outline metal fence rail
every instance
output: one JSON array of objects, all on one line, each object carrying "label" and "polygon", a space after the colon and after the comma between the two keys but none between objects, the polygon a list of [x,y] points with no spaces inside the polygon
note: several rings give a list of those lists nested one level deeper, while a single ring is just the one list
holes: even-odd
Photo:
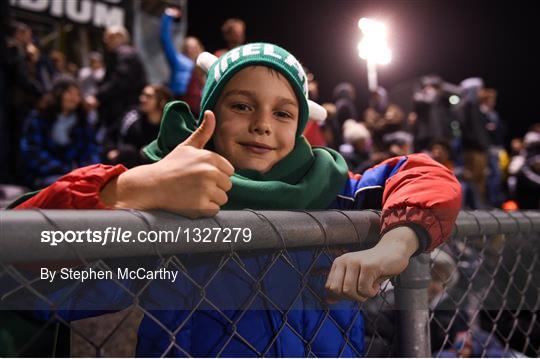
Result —
[{"label": "metal fence rail", "polygon": [[[136,329],[143,317],[172,339],[162,355],[195,355],[173,339],[186,323],[171,329],[151,313],[154,309],[171,309],[189,312],[188,318],[205,306],[215,311],[232,329],[230,337],[211,354],[217,356],[225,354],[233,339],[252,349],[252,356],[271,356],[280,333],[286,330],[293,333],[306,349],[305,356],[317,356],[317,348],[312,348],[323,323],[308,335],[288,320],[298,300],[309,298],[316,310],[323,310],[325,321],[338,328],[344,339],[339,355],[396,356],[446,356],[456,354],[478,356],[508,356],[518,353],[540,356],[538,315],[540,307],[540,211],[511,212],[483,211],[460,213],[451,239],[439,251],[414,257],[406,271],[392,281],[384,283],[378,296],[355,308],[352,321],[344,323],[332,317],[319,288],[328,263],[345,251],[366,249],[377,243],[379,230],[379,213],[374,211],[223,211],[213,218],[191,220],[164,212],[114,211],[0,211],[0,319],[0,341],[11,344],[0,349],[0,355],[36,355],[34,348],[44,348],[40,355],[135,356]],[[88,284],[77,280],[61,300],[55,299],[36,272],[36,267],[60,263],[64,266],[110,269],[126,258],[158,268],[174,268],[188,285],[191,296],[181,308],[159,308],[148,306],[147,290],[152,281],[130,287],[113,278],[114,289],[125,294],[122,302],[100,310],[118,313],[78,321],[66,314],[75,297],[80,298],[88,291]],[[235,319],[225,316],[228,309],[244,311],[254,304],[259,298],[283,319],[270,342],[260,346],[250,343],[238,328],[243,314]],[[229,303],[211,296],[213,281],[233,267],[244,275],[252,293],[246,298],[232,298]],[[289,282],[298,284],[285,298],[269,290],[276,271],[285,269]],[[362,351],[356,344],[352,328],[359,319],[362,310],[365,323],[365,346]],[[110,242],[75,240],[77,232],[83,234],[88,230],[111,234]],[[167,242],[133,240],[138,232],[166,233]],[[53,246],[51,240],[42,242],[42,233],[65,233],[74,232]],[[237,241],[227,237],[226,228],[249,228],[250,241],[245,241],[241,230],[237,232]],[[207,268],[209,255],[214,269],[201,278],[192,269],[203,262]],[[209,243],[196,239],[195,230],[214,228],[208,237]],[[29,324],[36,330],[22,339],[16,337],[17,329]],[[29,318],[28,312],[36,308],[50,312],[48,317]],[[256,273],[249,269],[255,257],[261,263]],[[133,232],[129,240],[122,241],[121,229]],[[42,343],[52,338],[54,342],[52,349]],[[95,297],[101,293],[106,301],[108,293],[90,292]]]}]

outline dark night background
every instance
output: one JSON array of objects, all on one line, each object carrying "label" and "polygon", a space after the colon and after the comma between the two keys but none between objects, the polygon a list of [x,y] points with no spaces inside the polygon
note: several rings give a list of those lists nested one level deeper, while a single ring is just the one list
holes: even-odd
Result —
[{"label": "dark night background", "polygon": [[536,52],[539,18],[533,2],[459,1],[364,1],[348,0],[326,1],[188,1],[188,34],[199,37],[209,52],[225,46],[220,31],[221,24],[229,17],[241,17],[247,24],[247,41],[265,41],[275,43],[289,50],[314,73],[319,82],[322,102],[331,100],[332,89],[340,81],[351,81],[359,92],[358,106],[363,111],[367,102],[367,82],[365,62],[358,57],[356,47],[361,36],[357,24],[360,17],[371,17],[382,20],[388,25],[389,44],[393,52],[392,62],[384,67],[379,67],[379,84],[389,90],[399,84],[434,72],[449,82],[457,84],[466,77],[477,76],[483,78],[486,86],[498,90],[498,110],[508,126],[509,136],[522,136],[530,125],[540,121],[540,108],[536,100],[537,83],[540,78],[538,67],[540,59]]}]

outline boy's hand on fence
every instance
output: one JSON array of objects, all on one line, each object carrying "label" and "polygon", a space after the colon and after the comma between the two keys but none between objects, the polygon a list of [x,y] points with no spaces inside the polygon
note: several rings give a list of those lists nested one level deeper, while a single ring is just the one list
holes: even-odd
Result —
[{"label": "boy's hand on fence", "polygon": [[223,157],[213,152],[203,149],[212,136],[216,125],[215,115],[210,111],[206,111],[203,122],[195,132],[160,161],[152,164],[136,167],[125,172],[105,186],[100,195],[103,202],[113,208],[131,208],[143,210],[154,209],[162,209],[176,212],[190,218],[215,215],[228,199],[226,192],[230,190],[232,186],[230,178],[234,172],[233,166]]},{"label": "boy's hand on fence", "polygon": [[407,266],[410,258],[418,248],[418,239],[414,231],[408,227],[403,226],[394,228],[386,233],[375,247],[367,250],[347,253],[335,259],[327,279],[326,286],[329,296],[327,300],[331,304],[341,300],[348,300],[363,301],[378,294],[380,284],[387,279],[401,273]]}]

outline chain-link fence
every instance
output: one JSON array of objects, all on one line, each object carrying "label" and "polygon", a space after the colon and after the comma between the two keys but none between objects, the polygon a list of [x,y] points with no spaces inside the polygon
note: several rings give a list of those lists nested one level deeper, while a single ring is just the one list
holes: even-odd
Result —
[{"label": "chain-link fence", "polygon": [[372,211],[223,211],[214,218],[191,220],[163,212],[113,211],[5,211],[1,211],[0,288],[0,355],[5,356],[240,356],[379,356],[540,356],[539,298],[540,212],[462,212],[458,218],[452,238],[435,253],[413,257],[407,270],[394,280],[383,283],[379,295],[362,304],[345,302],[327,304],[324,284],[333,259],[346,252],[369,248],[378,241],[379,213]]}]

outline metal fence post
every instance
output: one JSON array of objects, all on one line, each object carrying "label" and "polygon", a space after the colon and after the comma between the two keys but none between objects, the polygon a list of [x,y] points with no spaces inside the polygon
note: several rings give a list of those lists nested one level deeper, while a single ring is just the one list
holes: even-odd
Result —
[{"label": "metal fence post", "polygon": [[396,278],[396,286],[395,293],[397,316],[397,330],[399,355],[403,357],[431,357],[430,348],[429,313],[427,289],[430,279],[430,256],[427,254],[422,254],[411,259],[408,267],[401,275]]}]

